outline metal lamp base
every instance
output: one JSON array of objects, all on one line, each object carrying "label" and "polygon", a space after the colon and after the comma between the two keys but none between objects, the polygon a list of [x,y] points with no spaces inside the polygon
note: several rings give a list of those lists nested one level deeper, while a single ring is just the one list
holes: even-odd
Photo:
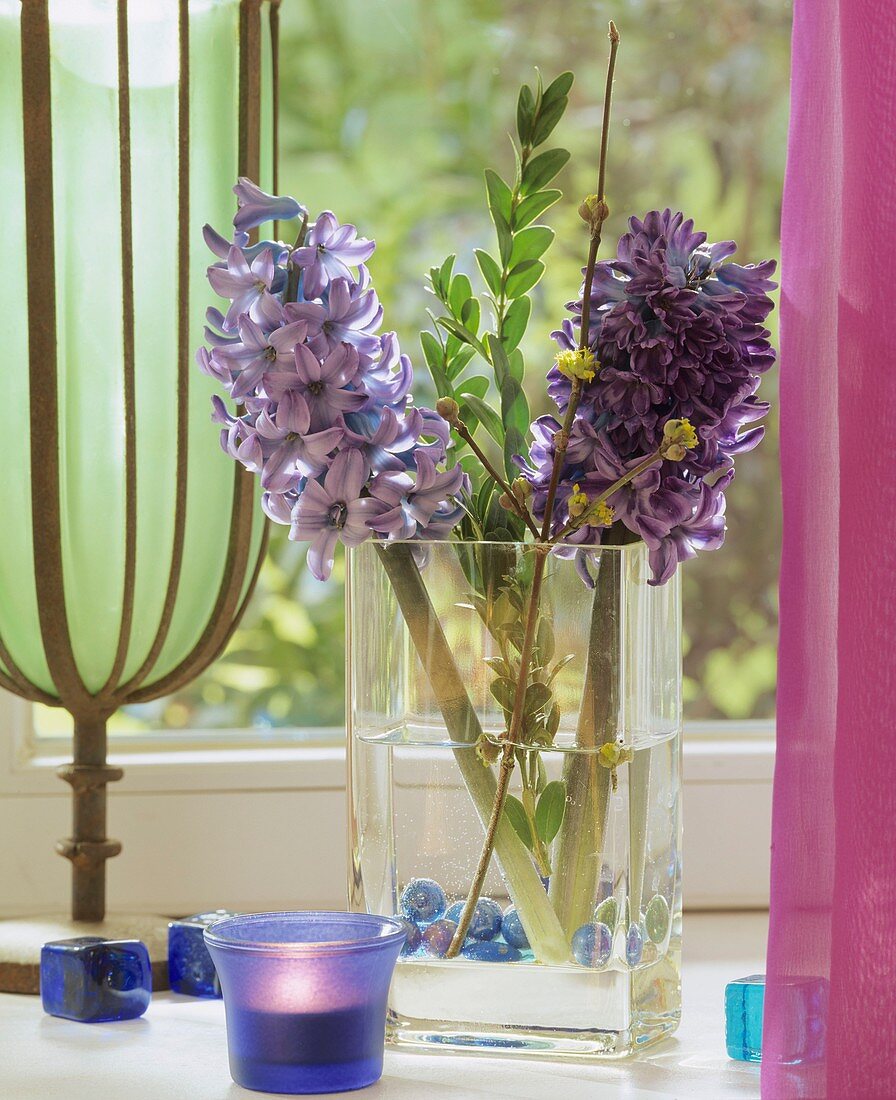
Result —
[{"label": "metal lamp base", "polygon": [[0,920],[0,992],[32,994],[39,993],[40,955],[43,944],[52,940],[94,935],[109,939],[139,939],[147,946],[152,964],[153,990],[168,989],[167,949],[168,917],[147,914],[108,914],[102,922],[76,922],[63,912],[42,915]]}]

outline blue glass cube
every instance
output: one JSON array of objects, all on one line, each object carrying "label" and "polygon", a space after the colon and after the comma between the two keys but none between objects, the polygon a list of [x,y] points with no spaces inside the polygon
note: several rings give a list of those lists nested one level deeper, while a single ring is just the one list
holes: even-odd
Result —
[{"label": "blue glass cube", "polygon": [[[792,977],[781,981],[782,1017],[779,1023],[779,1055],[786,1064],[795,1064],[818,1061],[824,1057],[829,982],[824,978],[806,977]],[[766,975],[753,975],[730,983],[726,987],[726,1043],[728,1055],[734,1059],[755,1062],[761,1061],[764,1000]]]},{"label": "blue glass cube", "polygon": [[725,993],[726,1033],[727,1054],[733,1059],[754,1062],[761,1061],[763,1011],[764,1005],[765,975],[753,975],[727,983]]},{"label": "blue glass cube", "polygon": [[146,946],[138,940],[106,940],[100,937],[87,936],[48,942],[42,947],[40,969],[40,989],[43,1008],[49,1014],[88,1023],[134,1019],[144,1014],[151,998],[152,981],[150,960]]},{"label": "blue glass cube", "polygon": [[205,928],[224,917],[238,915],[225,910],[197,914],[170,922],[168,929],[168,959],[169,983],[172,991],[194,997],[221,998],[220,986],[212,959],[204,943],[203,934]]}]

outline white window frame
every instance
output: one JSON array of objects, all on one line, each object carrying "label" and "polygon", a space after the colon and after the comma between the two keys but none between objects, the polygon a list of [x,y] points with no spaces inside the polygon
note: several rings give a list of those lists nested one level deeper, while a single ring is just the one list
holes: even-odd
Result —
[{"label": "white window frame", "polygon": [[[111,909],[179,913],[219,907],[242,909],[344,907],[347,860],[344,745],[331,737],[330,743],[251,746],[252,731],[207,745],[187,731],[168,747],[149,740],[112,739],[109,761],[125,767],[124,780],[110,786],[109,833],[124,842],[123,854],[109,863],[109,903]],[[694,909],[766,907],[768,903],[769,851],[774,742],[772,723],[732,722],[695,724],[686,731],[683,749],[685,905]],[[54,843],[68,831],[70,789],[54,773],[67,759],[58,742],[33,737],[31,705],[0,691],[0,837],[0,916],[64,908],[68,897],[68,864],[54,853]]]}]

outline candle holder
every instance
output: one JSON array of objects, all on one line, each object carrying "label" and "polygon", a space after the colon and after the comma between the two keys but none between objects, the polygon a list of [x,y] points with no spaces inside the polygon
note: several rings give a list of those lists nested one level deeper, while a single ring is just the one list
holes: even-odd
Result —
[{"label": "candle holder", "polygon": [[282,912],[231,916],[208,927],[203,935],[217,970],[225,1004],[230,1071],[235,1082],[248,1089],[289,1094],[324,1093],[358,1089],[376,1082],[382,1074],[387,996],[393,970],[406,935],[398,920],[373,915],[332,912]]}]

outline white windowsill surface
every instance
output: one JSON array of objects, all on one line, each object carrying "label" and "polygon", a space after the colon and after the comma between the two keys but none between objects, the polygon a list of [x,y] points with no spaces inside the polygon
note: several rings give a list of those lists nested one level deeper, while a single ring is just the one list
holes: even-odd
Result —
[{"label": "white windowsill surface", "polygon": [[[637,1060],[584,1066],[519,1060],[387,1052],[384,1076],[380,1083],[357,1095],[376,1100],[462,1100],[655,1100],[674,1097],[690,1100],[745,1100],[759,1097],[759,1066],[728,1060],[724,1043],[724,986],[731,979],[763,971],[768,914],[727,912],[684,915],[683,1021],[677,1034]],[[0,1096],[24,1100],[152,1100],[170,1096],[174,1100],[233,1100],[270,1095],[243,1091],[231,1081],[227,1068],[223,1005],[216,1001],[201,1001],[165,993],[156,996],[143,1019],[115,1024],[83,1025],[43,1015],[38,998],[0,994]]]}]

